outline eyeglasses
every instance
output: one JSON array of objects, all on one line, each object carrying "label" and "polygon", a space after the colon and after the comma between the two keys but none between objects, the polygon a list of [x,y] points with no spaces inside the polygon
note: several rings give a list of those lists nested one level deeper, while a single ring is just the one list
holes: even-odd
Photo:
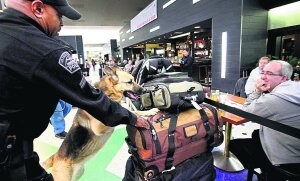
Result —
[{"label": "eyeglasses", "polygon": [[268,71],[264,71],[259,73],[262,75],[271,76],[283,76],[280,74],[276,74],[272,72]]}]

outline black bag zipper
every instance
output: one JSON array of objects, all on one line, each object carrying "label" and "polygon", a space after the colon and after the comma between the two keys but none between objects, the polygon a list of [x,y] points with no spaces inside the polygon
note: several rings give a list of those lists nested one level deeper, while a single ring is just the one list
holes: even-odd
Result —
[{"label": "black bag zipper", "polygon": [[157,134],[155,129],[151,123],[147,120],[148,124],[149,122],[150,128],[150,132],[152,135],[152,139],[155,145],[156,150],[156,154],[161,154],[161,148]]}]

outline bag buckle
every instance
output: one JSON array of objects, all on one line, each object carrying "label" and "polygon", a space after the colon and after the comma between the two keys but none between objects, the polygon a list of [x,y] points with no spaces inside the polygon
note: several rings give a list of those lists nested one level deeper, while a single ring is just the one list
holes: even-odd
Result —
[{"label": "bag buckle", "polygon": [[6,139],[6,148],[7,150],[11,150],[12,148],[15,144],[16,140],[16,136],[14,135],[8,135]]},{"label": "bag buckle", "polygon": [[10,153],[12,149],[15,144],[16,140],[16,136],[14,135],[8,135],[6,138],[5,143],[3,149],[4,150],[0,150],[0,164],[1,166],[5,166],[7,163],[9,159],[10,155]]}]

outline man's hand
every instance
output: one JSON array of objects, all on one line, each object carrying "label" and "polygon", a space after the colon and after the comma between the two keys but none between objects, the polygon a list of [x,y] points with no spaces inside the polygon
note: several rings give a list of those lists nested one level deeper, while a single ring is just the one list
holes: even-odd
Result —
[{"label": "man's hand", "polygon": [[255,89],[256,93],[262,93],[269,90],[270,88],[270,84],[267,82],[261,79],[258,79],[256,83],[256,91]]},{"label": "man's hand", "polygon": [[139,127],[145,128],[146,129],[150,129],[150,125],[149,124],[146,120],[146,119],[142,117],[138,117],[136,122],[134,126]]}]

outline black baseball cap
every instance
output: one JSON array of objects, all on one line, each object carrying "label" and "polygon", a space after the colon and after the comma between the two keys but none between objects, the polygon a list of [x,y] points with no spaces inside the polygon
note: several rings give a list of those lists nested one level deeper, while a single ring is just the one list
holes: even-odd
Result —
[{"label": "black baseball cap", "polygon": [[68,18],[72,20],[77,20],[81,18],[81,14],[76,10],[72,7],[70,6],[67,0],[40,0],[44,3],[53,6],[59,13]]}]

